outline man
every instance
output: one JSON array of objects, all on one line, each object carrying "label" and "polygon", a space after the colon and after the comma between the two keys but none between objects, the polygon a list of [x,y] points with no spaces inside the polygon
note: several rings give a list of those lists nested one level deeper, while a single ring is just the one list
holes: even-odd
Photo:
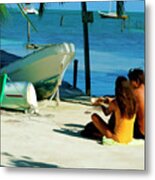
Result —
[{"label": "man", "polygon": [[136,68],[137,69],[133,69],[129,70],[128,77],[130,81],[130,83],[134,91],[135,97],[136,97],[137,107],[136,118],[134,128],[134,138],[141,139],[145,139],[145,124],[144,103],[144,99],[145,81],[144,74],[143,70]]}]

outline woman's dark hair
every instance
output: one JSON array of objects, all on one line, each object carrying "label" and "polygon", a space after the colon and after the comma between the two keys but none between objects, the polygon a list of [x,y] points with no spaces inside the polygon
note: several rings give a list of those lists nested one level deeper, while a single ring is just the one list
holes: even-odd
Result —
[{"label": "woman's dark hair", "polygon": [[142,69],[136,68],[134,69],[130,69],[128,75],[129,80],[132,81],[132,80],[140,83],[141,84],[145,84],[145,78],[144,71]]},{"label": "woman's dark hair", "polygon": [[127,118],[131,119],[136,112],[136,100],[132,90],[128,81],[125,77],[121,76],[119,76],[116,80],[115,87],[116,85],[115,90],[116,100],[121,113],[121,116],[127,117]]}]

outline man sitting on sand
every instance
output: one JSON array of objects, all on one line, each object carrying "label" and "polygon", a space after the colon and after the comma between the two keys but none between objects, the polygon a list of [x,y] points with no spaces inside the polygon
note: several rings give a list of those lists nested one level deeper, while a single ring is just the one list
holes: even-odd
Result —
[{"label": "man sitting on sand", "polygon": [[133,69],[129,70],[128,77],[130,81],[130,83],[134,91],[134,92],[136,99],[137,107],[136,118],[134,128],[134,138],[141,139],[145,139],[145,129],[144,106],[144,91],[145,87],[144,84],[145,81],[144,74],[143,70],[136,68],[138,69]]},{"label": "man sitting on sand", "polygon": [[105,115],[110,115],[108,114],[114,113],[115,119],[115,125],[114,129],[111,129],[107,123],[97,114],[92,114],[92,119],[93,123],[95,126],[99,131],[99,136],[105,136],[112,139],[117,142],[122,143],[128,143],[132,141],[133,137],[133,131],[136,114],[136,100],[130,85],[128,81],[125,77],[121,76],[120,76],[116,79],[115,92],[115,99],[110,102],[108,107],[107,108],[103,105],[102,105],[104,100],[99,98],[94,104],[95,105],[101,105],[103,111]]}]

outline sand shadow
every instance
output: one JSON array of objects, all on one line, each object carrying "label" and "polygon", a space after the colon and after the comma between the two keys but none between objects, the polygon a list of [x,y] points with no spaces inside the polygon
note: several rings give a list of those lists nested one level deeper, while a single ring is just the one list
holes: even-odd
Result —
[{"label": "sand shadow", "polygon": [[70,127],[83,128],[84,128],[84,125],[78,124],[64,124],[65,126]]},{"label": "sand shadow", "polygon": [[63,125],[67,127],[66,128],[54,129],[52,130],[55,132],[63,134],[70,136],[81,138],[83,138],[81,135],[81,131],[84,127],[84,125],[79,124],[67,123]]},{"label": "sand shadow", "polygon": [[97,142],[98,144],[102,144],[102,139],[93,137],[89,136],[91,137],[84,136],[81,134],[84,129],[85,126],[80,124],[63,124],[67,127],[79,128],[78,130],[76,129],[63,128],[57,129],[53,129],[53,131],[59,133],[64,134],[68,136],[71,136],[79,138],[88,140],[92,141],[92,140]]},{"label": "sand shadow", "polygon": [[76,132],[72,130],[64,128],[60,128],[62,129],[53,129],[53,131],[59,133],[64,134],[70,136],[81,138],[83,138],[80,133],[80,131],[76,131]]},{"label": "sand shadow", "polygon": [[53,131],[58,133],[65,134],[66,135],[75,137],[83,139],[90,141],[96,141],[100,146],[102,144],[102,140],[89,137],[85,137],[81,135],[81,131],[77,131],[76,133],[75,131],[68,129],[62,128],[60,129],[53,129]]},{"label": "sand shadow", "polygon": [[14,159],[10,161],[11,165],[14,167],[24,167],[39,168],[59,168],[59,166],[53,164],[49,164],[41,162],[30,161],[26,160],[18,160]]},{"label": "sand shadow", "polygon": [[[9,168],[10,166],[13,167],[20,167],[35,168],[61,168],[58,165],[45,163],[44,162],[40,162],[32,161],[34,160],[30,157],[26,156],[21,156],[21,159],[18,159],[13,155],[6,152],[3,152],[0,154],[9,158]],[[8,167],[6,166],[1,164],[1,167]]]},{"label": "sand shadow", "polygon": [[12,157],[14,156],[6,152],[3,152],[0,154],[8,157]]}]

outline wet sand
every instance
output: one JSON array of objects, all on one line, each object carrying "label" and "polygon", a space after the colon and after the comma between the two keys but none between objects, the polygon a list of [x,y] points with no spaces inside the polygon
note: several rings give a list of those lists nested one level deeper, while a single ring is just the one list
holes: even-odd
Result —
[{"label": "wet sand", "polygon": [[87,139],[80,136],[80,132],[86,123],[90,122],[90,117],[93,112],[98,112],[103,118],[103,115],[99,108],[95,108],[89,105],[85,105],[77,103],[61,102],[58,107],[54,101],[47,101],[47,100],[39,102],[39,115],[31,114],[25,114],[21,112],[9,111],[1,110],[1,160],[2,166],[13,167],[36,167],[59,168],[82,168],[117,169],[144,170],[144,143],[131,145],[103,145],[96,141]]}]

